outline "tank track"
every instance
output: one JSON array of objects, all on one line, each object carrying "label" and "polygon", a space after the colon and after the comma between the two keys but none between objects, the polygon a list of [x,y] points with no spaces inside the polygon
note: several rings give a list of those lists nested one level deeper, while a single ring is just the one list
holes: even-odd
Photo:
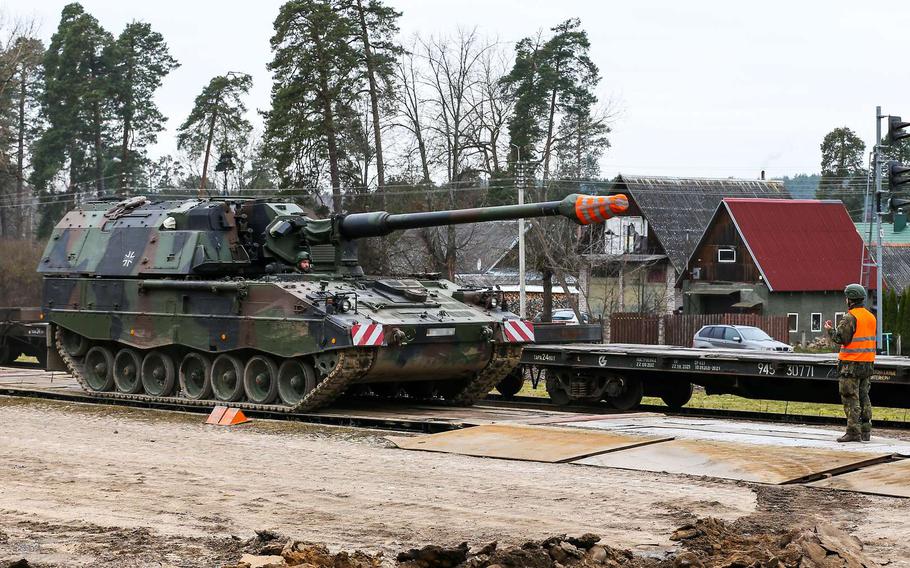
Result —
[{"label": "tank track", "polygon": [[63,345],[63,335],[62,328],[56,328],[55,341],[57,350],[71,374],[75,377],[82,390],[95,397],[116,400],[143,401],[157,403],[178,403],[182,405],[208,407],[215,405],[223,405],[248,410],[291,413],[312,411],[328,405],[341,395],[345,390],[368,371],[375,357],[375,349],[345,349],[338,352],[338,362],[332,371],[318,383],[316,387],[294,406],[245,402],[227,402],[214,399],[197,400],[178,396],[155,396],[144,394],[130,394],[111,391],[96,391],[90,388],[85,379],[83,365],[68,353]]},{"label": "tank track", "polygon": [[506,354],[501,356],[496,349],[490,361],[467,386],[450,401],[452,404],[469,406],[486,397],[495,386],[519,364],[522,351],[522,345],[509,345],[505,347]]}]

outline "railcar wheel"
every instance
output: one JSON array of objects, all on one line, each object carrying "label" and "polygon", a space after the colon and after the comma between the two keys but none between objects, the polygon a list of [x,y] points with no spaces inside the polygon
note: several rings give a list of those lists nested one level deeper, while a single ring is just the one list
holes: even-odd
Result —
[{"label": "railcar wheel", "polygon": [[295,359],[290,359],[283,362],[278,370],[277,381],[277,390],[279,398],[284,404],[292,406],[296,405],[310,392],[316,388],[316,373],[311,364]]},{"label": "railcar wheel", "polygon": [[243,366],[239,359],[231,355],[223,354],[217,357],[212,364],[211,384],[213,393],[216,399],[226,402],[235,402],[241,399],[243,395]]},{"label": "railcar wheel", "polygon": [[110,349],[100,346],[94,346],[85,353],[84,368],[84,373],[86,381],[90,388],[95,391],[100,392],[111,391],[114,387],[114,379],[113,375],[114,359],[113,355]]},{"label": "railcar wheel", "polygon": [[640,404],[643,396],[643,385],[640,379],[636,378],[624,377],[622,391],[616,395],[606,397],[612,407],[624,411],[633,409]]},{"label": "railcar wheel", "polygon": [[90,346],[88,339],[80,335],[69,330],[63,329],[62,332],[62,344],[65,351],[72,357],[80,357],[88,353]]},{"label": "railcar wheel", "polygon": [[515,395],[520,391],[524,384],[524,370],[519,366],[514,369],[496,385],[496,389],[503,397],[511,397]]},{"label": "railcar wheel", "polygon": [[563,373],[552,373],[548,372],[546,380],[546,389],[549,397],[553,403],[558,406],[566,406],[571,402],[571,398],[567,389],[568,377]]},{"label": "railcar wheel", "polygon": [[113,378],[116,388],[120,392],[130,394],[135,394],[142,391],[142,382],[140,376],[142,357],[136,350],[125,348],[118,351],[114,359],[113,374]]},{"label": "railcar wheel", "polygon": [[278,373],[278,368],[272,360],[263,356],[254,356],[247,363],[244,370],[243,381],[244,390],[249,401],[260,404],[268,404],[274,401],[277,395],[278,387],[277,377]]},{"label": "railcar wheel", "polygon": [[172,358],[164,352],[156,350],[149,353],[144,357],[141,368],[141,381],[146,393],[153,396],[168,396],[173,392],[176,382],[176,377],[175,366]]},{"label": "railcar wheel", "polygon": [[680,410],[683,406],[689,402],[694,391],[694,387],[692,383],[686,382],[681,382],[677,383],[673,382],[663,386],[661,392],[660,397],[667,406],[672,410]]},{"label": "railcar wheel", "polygon": [[187,398],[195,400],[201,400],[209,398],[212,393],[212,363],[209,357],[199,353],[191,352],[186,355],[181,362],[178,375],[181,392]]}]

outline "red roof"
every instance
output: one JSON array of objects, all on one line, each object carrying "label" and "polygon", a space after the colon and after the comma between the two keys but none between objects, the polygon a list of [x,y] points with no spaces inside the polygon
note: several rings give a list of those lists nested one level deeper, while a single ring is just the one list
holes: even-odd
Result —
[{"label": "red roof", "polygon": [[841,291],[846,285],[860,280],[864,244],[843,204],[839,201],[726,198],[723,202],[751,253],[771,291]]}]

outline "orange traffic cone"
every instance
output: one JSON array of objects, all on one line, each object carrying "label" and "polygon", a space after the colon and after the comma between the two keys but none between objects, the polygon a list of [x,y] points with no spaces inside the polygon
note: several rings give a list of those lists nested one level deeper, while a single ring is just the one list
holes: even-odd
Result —
[{"label": "orange traffic cone", "polygon": [[240,409],[225,407],[227,406],[216,406],[212,410],[205,423],[214,425],[227,426],[235,425],[245,423],[250,421]]}]

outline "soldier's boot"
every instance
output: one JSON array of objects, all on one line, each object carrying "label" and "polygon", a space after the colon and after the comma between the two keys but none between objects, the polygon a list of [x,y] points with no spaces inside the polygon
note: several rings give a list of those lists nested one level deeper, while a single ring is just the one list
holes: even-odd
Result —
[{"label": "soldier's boot", "polygon": [[864,443],[865,442],[871,441],[871,428],[868,429],[864,428],[861,431],[861,439]]},{"label": "soldier's boot", "polygon": [[856,442],[861,442],[862,438],[861,434],[854,432],[849,431],[837,439],[837,442],[841,443]]}]

